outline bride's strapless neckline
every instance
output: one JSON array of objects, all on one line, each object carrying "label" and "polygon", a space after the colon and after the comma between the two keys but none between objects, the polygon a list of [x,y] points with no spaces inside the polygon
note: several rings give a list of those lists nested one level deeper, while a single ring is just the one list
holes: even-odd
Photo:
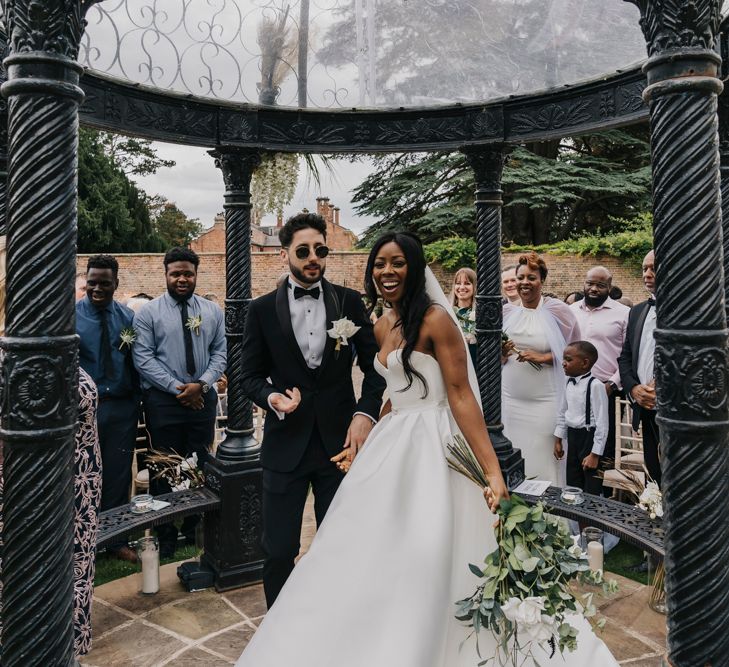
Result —
[{"label": "bride's strapless neckline", "polygon": [[[395,348],[388,353],[385,358],[384,364],[380,359],[379,353],[375,355],[375,361],[384,371],[388,371],[390,362],[389,363],[390,356],[398,352],[401,352],[403,348]],[[433,361],[437,363],[437,360],[431,355],[417,350],[413,350],[412,354],[418,354],[433,360]]]}]

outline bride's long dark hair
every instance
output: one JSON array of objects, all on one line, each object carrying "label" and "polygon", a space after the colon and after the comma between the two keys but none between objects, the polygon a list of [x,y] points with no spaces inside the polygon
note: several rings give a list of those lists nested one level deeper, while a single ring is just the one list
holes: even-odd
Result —
[{"label": "bride's long dark hair", "polygon": [[375,241],[368,258],[365,275],[365,290],[370,302],[370,313],[377,302],[379,295],[372,276],[375,259],[380,250],[385,244],[394,242],[401,248],[407,263],[407,272],[402,300],[398,304],[399,318],[394,327],[401,327],[405,344],[402,349],[401,358],[408,384],[402,391],[407,391],[412,386],[414,377],[418,377],[424,388],[423,398],[428,395],[428,386],[424,376],[413,367],[410,361],[426,312],[433,303],[426,293],[425,280],[426,261],[421,241],[416,235],[406,232],[390,232],[381,236]]}]

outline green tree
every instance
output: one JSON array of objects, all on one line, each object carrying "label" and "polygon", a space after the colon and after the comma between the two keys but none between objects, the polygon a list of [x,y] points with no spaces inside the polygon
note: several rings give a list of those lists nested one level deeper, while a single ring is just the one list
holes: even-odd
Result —
[{"label": "green tree", "polygon": [[165,249],[177,246],[186,246],[194,239],[201,234],[204,228],[198,219],[189,218],[173,203],[160,196],[150,198],[149,206],[152,213],[152,221],[157,235],[162,241]]},{"label": "green tree", "polygon": [[106,153],[127,177],[136,176],[145,176],[154,174],[161,168],[169,168],[175,166],[175,161],[160,158],[156,150],[152,146],[152,142],[148,140],[125,136],[107,132],[98,132],[99,139]]},{"label": "green tree", "polygon": [[[616,230],[619,219],[630,218],[650,208],[650,172],[647,130],[644,126],[540,144],[529,144],[514,148],[504,170],[502,182],[504,191],[503,234],[505,243],[542,244],[566,238],[578,233]],[[408,230],[419,234],[425,243],[454,236],[471,237],[475,234],[474,183],[472,172],[460,152],[377,156],[373,160],[375,170],[352,193],[357,212],[375,216],[378,220],[365,231],[361,244],[367,245],[385,231]]]},{"label": "green tree", "polygon": [[[171,166],[175,163],[160,159],[148,141],[127,138],[82,127],[79,134],[78,209],[78,251],[84,253],[107,252],[163,252],[170,244],[170,235],[159,233],[157,220],[160,208],[166,200],[155,198],[156,207],[151,209],[149,196],[131,180],[128,176],[154,173],[158,168]],[[175,238],[189,239],[190,234],[198,233],[198,227],[185,222],[188,218],[178,210],[179,216],[167,216],[164,220],[181,216],[175,228],[175,220],[163,222],[162,228],[178,229],[171,234]]]}]

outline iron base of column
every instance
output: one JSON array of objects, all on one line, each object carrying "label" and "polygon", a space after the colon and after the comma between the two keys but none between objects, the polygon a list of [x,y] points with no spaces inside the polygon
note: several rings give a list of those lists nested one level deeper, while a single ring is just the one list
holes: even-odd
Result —
[{"label": "iron base of column", "polygon": [[249,462],[258,461],[260,454],[260,445],[253,436],[252,429],[247,429],[243,431],[232,431],[228,429],[226,432],[226,437],[219,445],[216,455],[217,460],[229,462]]},{"label": "iron base of column", "polygon": [[499,426],[493,428],[489,428],[489,435],[500,464],[501,470],[507,485],[510,490],[519,485],[525,478],[525,472],[524,461],[521,455],[521,451],[514,448],[511,442],[503,433],[503,427]]},{"label": "iron base of column", "polygon": [[201,558],[201,566],[210,568],[213,572],[216,590],[222,591],[261,581],[264,556],[262,549],[262,470],[257,456],[247,461],[230,462],[216,458],[206,464],[206,485],[221,498],[221,510],[205,515],[204,532],[204,552]]}]

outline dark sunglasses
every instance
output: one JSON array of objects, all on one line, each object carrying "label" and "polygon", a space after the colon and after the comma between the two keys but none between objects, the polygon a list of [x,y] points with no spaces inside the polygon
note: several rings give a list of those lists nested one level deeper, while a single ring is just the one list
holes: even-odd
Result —
[{"label": "dark sunglasses", "polygon": [[[300,246],[295,249],[295,254],[298,259],[303,260],[308,258],[310,253],[310,248],[306,246]],[[321,245],[314,248],[314,253],[318,259],[322,259],[327,257],[329,253],[329,249],[326,245]]]}]

